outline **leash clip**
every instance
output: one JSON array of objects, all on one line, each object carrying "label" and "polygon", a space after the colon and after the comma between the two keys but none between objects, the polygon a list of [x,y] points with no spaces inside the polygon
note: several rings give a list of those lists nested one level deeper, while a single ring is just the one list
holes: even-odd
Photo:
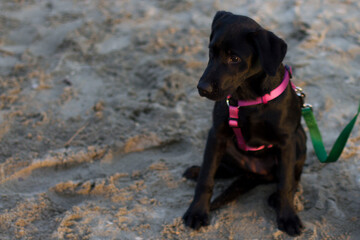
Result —
[{"label": "leash clip", "polygon": [[312,105],[310,104],[308,104],[304,102],[306,95],[303,91],[304,90],[300,87],[296,87],[295,90],[296,93],[299,98],[300,96],[302,103],[302,107],[303,109],[307,108],[305,109],[310,109],[312,112]]},{"label": "leash clip", "polygon": [[306,95],[303,91],[304,90],[300,87],[296,87],[295,90],[295,92],[300,99],[301,100],[301,104],[303,109],[306,108],[310,108],[311,112],[312,110],[312,105],[308,104],[305,103],[305,99]]},{"label": "leash clip", "polygon": [[313,106],[310,104],[306,104],[304,103],[302,107],[303,109],[307,108],[311,110],[312,112],[313,110]]},{"label": "leash clip", "polygon": [[296,87],[295,90],[296,94],[303,99],[306,97],[306,94],[304,93],[302,88],[300,87]]}]

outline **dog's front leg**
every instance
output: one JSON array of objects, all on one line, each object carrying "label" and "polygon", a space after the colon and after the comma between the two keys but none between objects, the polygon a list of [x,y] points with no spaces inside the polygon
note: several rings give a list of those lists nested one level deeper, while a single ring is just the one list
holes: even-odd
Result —
[{"label": "dog's front leg", "polygon": [[203,162],[200,171],[196,186],[194,198],[191,204],[186,212],[183,217],[185,225],[198,230],[201,226],[205,226],[210,224],[209,212],[210,210],[210,201],[212,196],[214,183],[214,178],[216,171],[218,168],[221,160],[226,150],[226,138],[224,135],[225,131],[220,128],[215,129],[213,126],[209,132],[205,150]]},{"label": "dog's front leg", "polygon": [[303,226],[300,219],[296,213],[294,205],[294,196],[297,186],[297,182],[295,179],[296,148],[295,137],[289,141],[285,145],[281,147],[281,152],[279,157],[278,180],[277,192],[272,195],[269,199],[269,203],[275,208],[277,214],[277,218],[278,228],[292,236],[300,235]]}]

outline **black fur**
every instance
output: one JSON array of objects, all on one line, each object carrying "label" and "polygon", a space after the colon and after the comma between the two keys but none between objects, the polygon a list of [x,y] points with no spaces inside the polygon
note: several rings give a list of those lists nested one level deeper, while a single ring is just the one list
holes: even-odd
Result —
[{"label": "black fur", "polygon": [[[185,225],[195,229],[209,224],[209,212],[235,199],[238,195],[250,190],[259,184],[277,182],[277,191],[269,197],[269,204],[276,210],[278,228],[293,236],[300,234],[303,226],[294,208],[294,195],[299,181],[306,155],[306,135],[300,123],[301,113],[301,101],[289,85],[285,91],[277,98],[265,104],[243,107],[239,111],[239,123],[246,142],[249,146],[274,145],[274,147],[255,152],[246,152],[238,149],[233,131],[228,124],[229,111],[225,101],[227,95],[231,94],[235,104],[237,100],[251,100],[270,92],[282,82],[285,70],[282,62],[286,54],[287,44],[273,33],[264,29],[252,19],[222,11],[216,14],[213,21],[209,47],[209,60],[208,65],[198,83],[199,94],[212,100],[216,101],[213,112],[213,124],[209,132],[202,165],[190,167],[183,175],[189,179],[198,180],[193,201],[183,217]],[[211,202],[214,179],[223,177],[237,177],[227,190]]]}]

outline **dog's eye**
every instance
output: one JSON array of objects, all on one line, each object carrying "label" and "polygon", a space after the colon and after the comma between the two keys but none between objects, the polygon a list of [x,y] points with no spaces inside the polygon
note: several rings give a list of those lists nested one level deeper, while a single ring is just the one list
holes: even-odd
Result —
[{"label": "dog's eye", "polygon": [[241,61],[241,60],[238,56],[234,55],[231,55],[229,58],[229,62],[232,63],[237,63]]},{"label": "dog's eye", "polygon": [[238,62],[239,60],[240,59],[236,56],[231,56],[230,58],[232,62]]}]

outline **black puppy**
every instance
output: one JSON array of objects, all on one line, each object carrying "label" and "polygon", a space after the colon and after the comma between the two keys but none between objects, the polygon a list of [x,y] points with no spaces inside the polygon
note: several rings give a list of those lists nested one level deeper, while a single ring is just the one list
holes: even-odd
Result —
[{"label": "black puppy", "polygon": [[[198,90],[200,95],[216,101],[213,112],[213,123],[208,136],[202,166],[193,166],[186,170],[184,176],[189,179],[197,180],[194,199],[183,217],[185,225],[195,229],[209,224],[209,212],[235,199],[238,195],[250,190],[259,184],[277,182],[277,191],[270,196],[268,202],[276,210],[278,228],[293,236],[300,234],[303,226],[294,208],[294,194],[297,188],[306,156],[306,135],[300,123],[301,113],[301,100],[292,88],[290,83],[285,86],[285,90],[276,98],[268,102],[239,108],[237,123],[240,128],[246,145],[252,147],[267,146],[257,151],[247,151],[239,148],[233,129],[229,125],[229,107],[226,101],[227,96],[231,95],[229,105],[236,105],[239,100],[250,101],[268,94],[282,83],[286,71],[282,63],[287,50],[287,44],[273,33],[264,29],[252,19],[227,12],[221,11],[216,13],[212,25],[209,48],[209,63],[198,84]],[[215,178],[228,178],[236,177],[235,181],[219,196],[211,202],[213,187]]]}]

